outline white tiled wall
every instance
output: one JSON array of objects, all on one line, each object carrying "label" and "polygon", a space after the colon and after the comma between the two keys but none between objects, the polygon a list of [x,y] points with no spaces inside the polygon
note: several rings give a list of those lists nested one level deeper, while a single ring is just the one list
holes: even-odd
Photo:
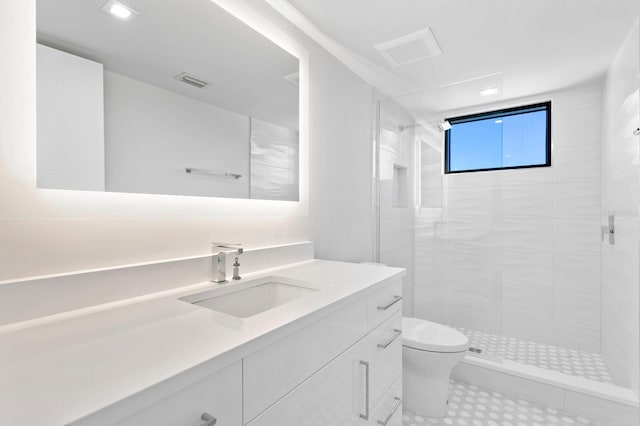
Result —
[{"label": "white tiled wall", "polygon": [[251,136],[250,163],[251,177],[250,190],[252,199],[287,200],[299,200],[299,186],[298,182],[299,168],[299,136],[298,131],[290,129],[257,119],[251,118]]},{"label": "white tiled wall", "polygon": [[609,69],[604,89],[604,121],[602,155],[603,164],[602,223],[606,223],[610,214],[615,214],[616,236],[615,245],[602,244],[602,349],[605,360],[615,380],[622,385],[631,386],[637,393],[640,387],[639,322],[639,273],[638,205],[640,201],[639,136],[633,136],[633,130],[640,125],[640,100],[638,79],[640,70],[640,34],[637,23],[632,29]]},{"label": "white tiled wall", "polygon": [[[596,85],[552,93],[507,104],[490,105],[486,110],[552,100],[552,167],[442,175],[442,136],[432,131],[422,131],[421,185],[422,205],[415,220],[415,316],[463,327],[467,327],[589,351],[600,352],[600,168],[602,87]],[[481,111],[453,111],[449,116]]]}]

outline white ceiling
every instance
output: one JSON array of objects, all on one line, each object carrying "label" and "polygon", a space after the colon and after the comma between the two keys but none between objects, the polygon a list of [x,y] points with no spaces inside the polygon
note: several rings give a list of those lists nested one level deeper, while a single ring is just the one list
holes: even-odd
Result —
[{"label": "white ceiling", "polygon": [[[392,95],[408,92],[424,92],[414,96],[402,96],[410,103],[430,103],[431,110],[445,110],[542,93],[602,79],[618,48],[640,13],[640,0],[321,0],[288,0],[289,5],[301,12],[316,28],[370,65],[405,83],[403,87],[387,85]],[[395,68],[391,67],[373,46],[427,28],[431,28],[444,52],[444,54]],[[496,85],[501,89],[500,94],[483,98],[478,93],[479,89]],[[286,4],[286,0],[266,0],[273,5]]]},{"label": "white ceiling", "polygon": [[[100,10],[107,0],[37,0],[37,20],[38,42],[103,63],[106,69],[237,112],[291,128],[298,129],[298,87],[285,79],[285,76],[298,71],[300,61],[219,7],[210,0],[159,1],[155,0],[120,0],[141,13],[138,17],[126,23]],[[173,79],[183,72],[188,72],[211,83],[207,88],[197,89]]]}]

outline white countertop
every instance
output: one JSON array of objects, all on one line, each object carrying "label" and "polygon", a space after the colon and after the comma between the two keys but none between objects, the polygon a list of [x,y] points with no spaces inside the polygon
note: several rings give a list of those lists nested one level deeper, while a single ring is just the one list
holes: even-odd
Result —
[{"label": "white countertop", "polygon": [[[314,260],[245,276],[240,282],[271,275],[311,283],[321,291],[236,323],[225,321],[221,315],[208,309],[177,300],[182,294],[159,298],[150,295],[148,300],[112,309],[3,334],[0,326],[0,425],[63,425],[79,419],[179,374],[198,369],[198,374],[215,371],[299,328],[373,291],[405,273],[403,269],[359,264]],[[200,291],[215,288],[209,283],[203,283]]]}]

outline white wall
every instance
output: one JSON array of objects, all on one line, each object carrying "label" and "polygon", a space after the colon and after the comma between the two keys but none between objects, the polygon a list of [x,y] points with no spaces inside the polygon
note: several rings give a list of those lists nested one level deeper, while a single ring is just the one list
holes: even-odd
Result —
[{"label": "white wall", "polygon": [[37,143],[37,185],[41,188],[61,188],[103,191],[105,187],[104,144],[104,110],[103,65],[99,63],[82,58],[42,45],[37,45],[37,87],[38,95],[37,114],[38,118],[37,129],[38,138]]},{"label": "white wall", "polygon": [[[112,72],[104,71],[105,96],[106,182],[106,191],[158,194],[213,196],[229,198],[249,198],[250,172],[250,138],[249,117]],[[238,179],[185,172],[186,167],[240,174],[242,178]]]},{"label": "white wall", "polygon": [[602,244],[602,351],[607,364],[617,382],[639,391],[640,372],[639,335],[640,310],[639,267],[640,254],[638,244],[638,206],[640,202],[639,137],[632,134],[640,124],[640,102],[639,87],[640,65],[640,33],[637,21],[609,68],[604,91],[604,119],[602,157],[603,174],[602,179],[602,224],[607,223],[607,215],[615,214],[616,238],[615,245]]},{"label": "white wall", "polygon": [[442,134],[423,131],[422,186],[422,209],[417,213],[415,239],[415,316],[455,325],[596,352],[600,351],[600,192],[601,86],[589,86],[485,107],[481,109],[449,112],[450,116],[552,100],[552,167],[442,175]]},{"label": "white wall", "polygon": [[[315,244],[317,258],[358,262],[371,260],[373,239],[373,226],[374,220],[371,202],[372,164],[371,156],[372,132],[373,90],[348,70],[344,69],[337,73],[328,69],[329,61],[311,58],[311,76],[332,74],[333,79],[322,78],[322,83],[310,88],[310,97],[315,100],[310,106],[310,111],[314,118],[310,122],[310,158],[309,175],[311,235]],[[333,108],[320,111],[319,105],[331,104]]]},{"label": "white wall", "polygon": [[[308,133],[310,145],[301,145],[301,203],[228,199],[50,190],[36,189],[35,88],[35,0],[7,0],[0,3],[0,49],[3,53],[3,65],[0,69],[0,206],[0,280],[207,253],[212,241],[242,242],[248,245],[264,245],[306,240],[313,236],[318,243],[318,256],[348,260],[367,259],[370,252],[371,231],[369,218],[369,146],[370,142],[371,88],[326,52],[300,33],[261,0],[226,2],[231,6],[239,8],[248,5],[259,12],[256,18],[252,8],[247,14],[255,24],[284,41],[288,48],[308,56],[308,65],[302,64],[301,104],[311,106],[302,113],[301,140],[305,141]],[[311,169],[306,165],[309,152],[312,159]],[[308,74],[308,89],[303,82]]]}]

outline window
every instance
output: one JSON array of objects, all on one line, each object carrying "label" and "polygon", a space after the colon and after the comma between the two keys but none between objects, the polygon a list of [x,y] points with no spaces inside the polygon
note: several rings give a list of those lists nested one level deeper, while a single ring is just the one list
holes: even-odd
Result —
[{"label": "window", "polygon": [[445,173],[453,173],[537,167],[547,167],[551,165],[551,102],[446,119],[452,126],[445,133]]}]

